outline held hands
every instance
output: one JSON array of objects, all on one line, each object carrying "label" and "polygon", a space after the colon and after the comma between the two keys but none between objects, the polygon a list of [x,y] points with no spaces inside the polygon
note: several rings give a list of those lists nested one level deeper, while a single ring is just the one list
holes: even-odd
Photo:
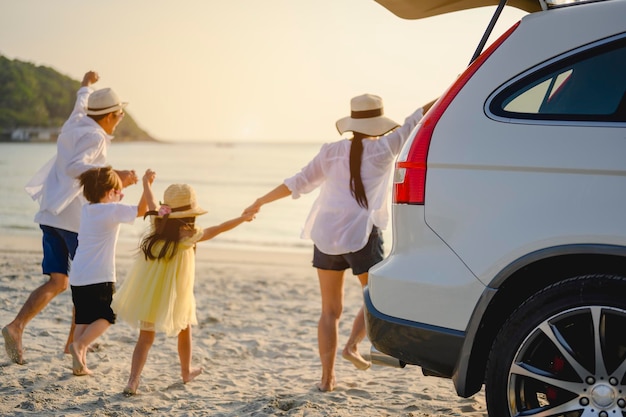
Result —
[{"label": "held hands", "polygon": [[250,221],[255,218],[255,216],[260,210],[261,204],[259,204],[257,200],[253,204],[245,209],[242,214],[242,217],[250,217],[250,219],[246,221]]},{"label": "held hands", "polygon": [[122,184],[124,188],[128,187],[129,185],[133,185],[137,183],[138,181],[138,177],[135,172],[134,170],[127,170],[117,171],[116,169],[116,172],[122,181]]},{"label": "held hands", "polygon": [[147,169],[144,174],[143,179],[142,177],[143,184],[150,185],[152,184],[156,176],[156,172],[150,169]]},{"label": "held hands", "polygon": [[249,212],[244,211],[241,216],[242,220],[247,221],[245,222],[250,222],[255,219],[255,213]]}]

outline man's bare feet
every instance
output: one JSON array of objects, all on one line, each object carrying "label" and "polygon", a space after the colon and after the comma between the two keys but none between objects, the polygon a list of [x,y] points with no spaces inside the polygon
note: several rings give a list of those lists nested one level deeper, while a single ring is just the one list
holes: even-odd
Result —
[{"label": "man's bare feet", "polygon": [[23,350],[21,344],[21,333],[16,333],[12,332],[8,325],[2,328],[2,335],[4,339],[5,349],[10,359],[14,362],[18,364],[23,365],[25,362],[23,358]]},{"label": "man's bare feet", "polygon": [[84,355],[76,350],[74,344],[70,344],[69,349],[72,356],[73,365],[72,368],[74,375],[79,376],[91,375],[92,373],[87,367],[83,360]]},{"label": "man's bare feet", "polygon": [[186,384],[187,383],[191,381],[196,377],[202,373],[202,368],[193,368],[195,369],[191,369],[188,375],[182,375],[183,382]]},{"label": "man's bare feet", "polygon": [[357,369],[362,370],[368,370],[371,366],[371,362],[365,360],[356,349],[352,352],[347,346],[342,353],[342,357],[346,360],[350,361]]}]

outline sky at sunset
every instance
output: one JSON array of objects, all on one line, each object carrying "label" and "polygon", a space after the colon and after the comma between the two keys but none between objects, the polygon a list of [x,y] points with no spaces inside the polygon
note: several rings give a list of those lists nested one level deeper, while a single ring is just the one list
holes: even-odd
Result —
[{"label": "sky at sunset", "polygon": [[[161,140],[280,141],[328,142],[340,138],[334,126],[336,120],[349,114],[349,98],[366,92],[380,95],[384,99],[386,115],[400,122],[418,106],[439,96],[467,65],[494,10],[493,6],[420,20],[402,20],[372,0],[185,0],[177,1],[143,0],[91,2],[80,0],[0,0],[0,55],[50,67],[79,81],[87,70],[97,70],[101,77],[95,88],[112,87],[129,105],[127,110],[148,133]],[[524,12],[507,7],[494,31],[493,40],[523,16]]]}]

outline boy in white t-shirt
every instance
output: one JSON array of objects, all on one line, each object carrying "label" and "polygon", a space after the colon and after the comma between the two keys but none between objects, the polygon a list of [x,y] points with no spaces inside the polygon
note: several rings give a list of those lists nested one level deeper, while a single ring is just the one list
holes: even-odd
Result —
[{"label": "boy in white t-shirt", "polygon": [[143,177],[143,193],[138,205],[120,204],[123,196],[121,180],[111,166],[88,169],[78,177],[83,188],[83,195],[90,202],[82,207],[80,227],[78,234],[78,246],[70,271],[69,278],[76,315],[76,328],[73,342],[69,347],[73,360],[73,374],[79,376],[92,374],[86,364],[86,356],[89,345],[105,332],[110,325],[115,323],[115,315],[110,306],[115,287],[116,276],[115,269],[115,249],[121,223],[133,223],[135,218],[143,215],[147,210],[146,198],[152,198],[151,186],[156,173],[148,168]]}]

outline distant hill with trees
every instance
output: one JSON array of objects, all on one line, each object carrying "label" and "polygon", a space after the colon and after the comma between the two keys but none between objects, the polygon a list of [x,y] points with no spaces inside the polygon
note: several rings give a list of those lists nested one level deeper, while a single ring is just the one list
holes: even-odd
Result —
[{"label": "distant hill with trees", "polygon": [[[76,98],[76,92],[80,86],[80,82],[63,75],[51,68],[17,60],[12,60],[0,55],[0,141],[11,140],[11,135],[18,129],[32,128],[54,130],[61,127],[72,111]],[[130,115],[127,114],[115,131],[115,141],[154,141],[155,139],[139,127]]]}]

